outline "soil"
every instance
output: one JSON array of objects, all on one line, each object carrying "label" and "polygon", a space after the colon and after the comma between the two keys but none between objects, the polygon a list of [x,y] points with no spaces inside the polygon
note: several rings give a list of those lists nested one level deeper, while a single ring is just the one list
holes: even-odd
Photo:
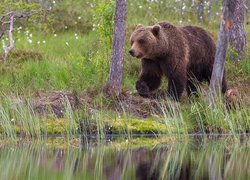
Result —
[{"label": "soil", "polygon": [[136,117],[145,118],[153,114],[159,114],[161,110],[160,109],[160,103],[159,98],[163,97],[165,92],[162,90],[160,90],[157,95],[150,98],[145,98],[141,97],[136,93],[127,92],[123,92],[119,97],[103,97],[109,99],[109,103],[106,103],[107,105],[103,107],[98,107],[93,105],[93,99],[98,93],[94,91],[84,92],[81,94],[77,94],[76,91],[70,92],[61,91],[47,92],[48,93],[42,92],[37,92],[35,96],[32,101],[32,104],[36,113],[40,115],[44,115],[48,114],[51,110],[58,118],[63,117],[65,111],[65,107],[70,105],[73,111],[77,110],[79,108],[86,108],[90,111],[94,110],[92,109],[102,108],[103,111],[107,110],[111,110],[116,112],[125,113],[125,112]]},{"label": "soil", "polygon": [[63,117],[65,111],[65,107],[69,106],[69,104],[74,112],[79,106],[84,104],[84,101],[77,96],[76,92],[70,92],[56,91],[54,92],[45,93],[43,92],[37,92],[35,97],[32,102],[32,104],[36,113],[37,113],[40,115],[45,115],[51,110],[58,118]]},{"label": "soil", "polygon": [[[42,116],[46,115],[51,111],[59,118],[64,116],[65,111],[65,107],[70,105],[73,111],[82,108],[86,108],[90,112],[97,109],[102,109],[103,112],[111,110],[115,112],[124,113],[140,118],[145,118],[151,115],[155,114],[159,114],[162,112],[160,108],[164,106],[160,103],[164,103],[165,108],[168,108],[167,104],[170,100],[166,98],[166,92],[163,90],[159,90],[155,95],[150,98],[146,98],[140,97],[137,93],[133,93],[129,91],[124,92],[118,97],[103,97],[109,101],[102,107],[94,106],[93,100],[98,93],[95,91],[82,92],[81,94],[77,94],[75,91],[71,92],[60,91],[48,92],[47,93],[41,92],[37,92],[32,102],[35,112]],[[244,91],[240,92],[237,98],[240,98],[240,101],[243,101],[244,106],[250,106],[249,98],[250,94],[245,88],[250,84],[243,83],[241,88],[245,87]],[[184,95],[180,103],[184,104],[188,103],[188,98]],[[171,101],[171,107],[175,104],[178,105],[178,102]]]},{"label": "soil", "polygon": [[[39,61],[42,60],[42,54],[36,51],[32,51],[20,50],[15,50],[11,51],[8,55],[7,60],[11,60],[11,61],[16,63],[17,62],[21,63],[22,62],[28,59],[31,59],[35,61]],[[3,61],[4,59],[3,60],[4,54],[2,53],[0,53],[0,61]]]},{"label": "soil", "polygon": [[[85,92],[80,95],[74,91],[72,92],[55,91],[47,93],[42,92],[38,92],[32,101],[32,104],[36,113],[40,115],[46,115],[51,110],[58,118],[63,117],[65,111],[65,107],[70,105],[73,111],[77,110],[79,108],[86,108],[90,111],[96,108],[102,108],[100,107],[94,107],[93,102],[94,96],[97,94],[92,91]],[[126,92],[127,93],[122,93],[119,97],[113,98],[111,103],[106,103],[109,104],[105,107],[102,107],[104,111],[112,109],[111,110],[122,113],[125,112],[136,116],[145,118],[150,115],[154,113],[159,113],[159,103],[156,99],[150,98],[152,99],[146,99],[134,94]]]}]

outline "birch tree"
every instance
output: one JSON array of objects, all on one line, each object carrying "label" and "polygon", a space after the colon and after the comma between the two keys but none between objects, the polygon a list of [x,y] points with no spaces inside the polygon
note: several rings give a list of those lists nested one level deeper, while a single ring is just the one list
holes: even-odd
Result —
[{"label": "birch tree", "polygon": [[222,81],[225,63],[226,57],[226,53],[228,45],[228,40],[230,24],[230,16],[229,7],[231,2],[229,1],[235,1],[233,0],[225,0],[224,2],[222,19],[221,21],[219,34],[218,36],[218,40],[216,48],[215,60],[214,62],[211,80],[210,81],[210,85],[209,89],[213,95],[214,95],[220,92]]},{"label": "birch tree", "polygon": [[229,7],[229,11],[232,12],[230,19],[230,22],[231,26],[229,30],[229,41],[232,46],[235,50],[237,54],[237,57],[233,60],[237,61],[241,60],[244,50],[246,46],[246,34],[244,30],[244,4],[243,0],[235,0],[233,1],[232,1]]},{"label": "birch tree", "polygon": [[250,6],[250,1],[246,1],[245,4],[245,11],[247,23],[248,26],[249,24],[249,20]]},{"label": "birch tree", "polygon": [[13,12],[11,12],[9,13],[10,19],[10,21],[9,22],[5,22],[9,24],[8,37],[9,35],[9,46],[5,46],[3,47],[4,49],[4,61],[6,61],[8,53],[14,48],[14,42],[12,33],[14,29],[14,16],[15,16]]},{"label": "birch tree", "polygon": [[213,70],[210,82],[209,90],[208,95],[208,101],[210,105],[213,105],[214,101],[214,99],[221,91],[222,80],[225,66],[226,54],[229,40],[229,36],[230,30],[232,27],[232,18],[235,12],[234,1],[236,0],[225,0],[224,3],[223,8],[222,21],[221,19],[220,29],[218,37],[218,40],[216,48],[215,61],[214,60]]},{"label": "birch tree", "polygon": [[6,1],[5,3],[1,4],[0,5],[0,39],[1,39],[5,36],[6,36],[8,40],[7,44],[5,44],[5,41],[1,41],[3,42],[2,46],[4,50],[3,57],[4,61],[8,60],[7,59],[8,54],[11,52],[14,47],[14,40],[13,33],[15,30],[15,24],[19,19],[19,23],[23,20],[32,22],[32,20],[35,21],[41,20],[43,18],[43,14],[46,10],[41,9],[40,5],[35,3],[23,3],[22,1],[16,2]]},{"label": "birch tree", "polygon": [[199,2],[197,8],[197,17],[199,22],[201,23],[202,22],[204,17],[203,18],[204,14],[204,0],[199,0]]},{"label": "birch tree", "polygon": [[111,61],[110,66],[109,78],[105,88],[104,87],[104,92],[108,94],[112,94],[119,95],[121,91],[122,77],[122,71],[124,59],[124,46],[126,27],[126,0],[116,0],[115,21],[114,30],[113,41],[113,45]]},{"label": "birch tree", "polygon": [[213,2],[214,4],[213,0],[209,0],[208,5],[208,12],[209,20],[211,23],[213,16],[213,7],[212,9],[213,5]]}]

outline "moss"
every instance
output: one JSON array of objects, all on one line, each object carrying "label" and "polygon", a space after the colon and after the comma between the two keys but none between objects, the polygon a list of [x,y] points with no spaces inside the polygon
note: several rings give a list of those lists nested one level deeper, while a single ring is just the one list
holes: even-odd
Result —
[{"label": "moss", "polygon": [[115,134],[123,133],[142,134],[146,134],[163,133],[167,130],[165,125],[156,121],[149,119],[145,120],[131,119],[116,119],[113,121],[108,123],[112,128],[112,133]]},{"label": "moss", "polygon": [[64,134],[66,133],[67,121],[64,119],[47,119],[45,125],[45,130],[47,133],[48,134]]}]

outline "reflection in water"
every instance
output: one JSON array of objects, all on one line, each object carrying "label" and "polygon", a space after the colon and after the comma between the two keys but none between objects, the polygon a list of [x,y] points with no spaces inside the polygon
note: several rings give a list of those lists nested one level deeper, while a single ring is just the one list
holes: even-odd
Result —
[{"label": "reflection in water", "polygon": [[153,147],[144,147],[136,148],[132,146],[123,147],[119,146],[119,142],[114,145],[106,145],[87,148],[69,148],[65,149],[51,148],[44,146],[30,146],[24,145],[16,147],[5,147],[0,149],[0,179],[37,179],[39,176],[39,179],[107,179],[111,180],[128,179],[128,180],[135,179],[143,180],[152,179],[244,179],[250,179],[250,152],[249,141],[238,143],[224,139],[212,140],[207,142],[199,143],[193,139],[186,143],[178,143],[174,145],[160,144]]}]

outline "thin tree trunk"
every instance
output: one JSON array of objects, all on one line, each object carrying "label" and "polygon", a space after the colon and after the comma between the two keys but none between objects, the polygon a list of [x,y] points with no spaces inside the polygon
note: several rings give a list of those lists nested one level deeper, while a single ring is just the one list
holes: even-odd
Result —
[{"label": "thin tree trunk", "polygon": [[14,18],[15,16],[13,12],[11,12],[10,17],[10,21],[6,23],[9,23],[9,29],[8,33],[9,41],[9,45],[5,47],[4,48],[4,61],[8,60],[7,59],[7,57],[9,53],[14,47],[13,33],[14,27]]},{"label": "thin tree trunk", "polygon": [[220,29],[218,37],[218,41],[217,43],[216,50],[215,59],[213,67],[212,76],[210,82],[209,90],[208,95],[208,101],[211,106],[214,102],[214,98],[221,92],[221,87],[224,70],[224,68],[226,57],[226,53],[228,45],[228,37],[230,25],[230,15],[229,8],[231,1],[235,1],[233,0],[225,0],[224,2],[223,11],[223,15],[222,20],[220,25]]},{"label": "thin tree trunk", "polygon": [[249,22],[248,15],[250,12],[250,1],[245,3],[245,7],[246,21],[247,21],[246,24],[249,25]]},{"label": "thin tree trunk", "polygon": [[114,38],[113,43],[112,56],[111,60],[110,67],[109,79],[105,88],[104,89],[104,93],[119,95],[121,91],[122,77],[122,71],[124,59],[124,46],[126,27],[126,0],[116,0],[115,24],[114,27]]},{"label": "thin tree trunk", "polygon": [[204,9],[204,0],[199,0],[199,3],[197,7],[197,17],[199,22],[201,23],[203,21]]},{"label": "thin tree trunk", "polygon": [[191,6],[192,8],[195,7],[195,0],[191,0]]},{"label": "thin tree trunk", "polygon": [[213,18],[213,0],[209,0],[208,10],[209,18],[210,23],[211,22]]},{"label": "thin tree trunk", "polygon": [[181,0],[180,3],[180,20],[182,23],[183,19],[183,0]]}]

